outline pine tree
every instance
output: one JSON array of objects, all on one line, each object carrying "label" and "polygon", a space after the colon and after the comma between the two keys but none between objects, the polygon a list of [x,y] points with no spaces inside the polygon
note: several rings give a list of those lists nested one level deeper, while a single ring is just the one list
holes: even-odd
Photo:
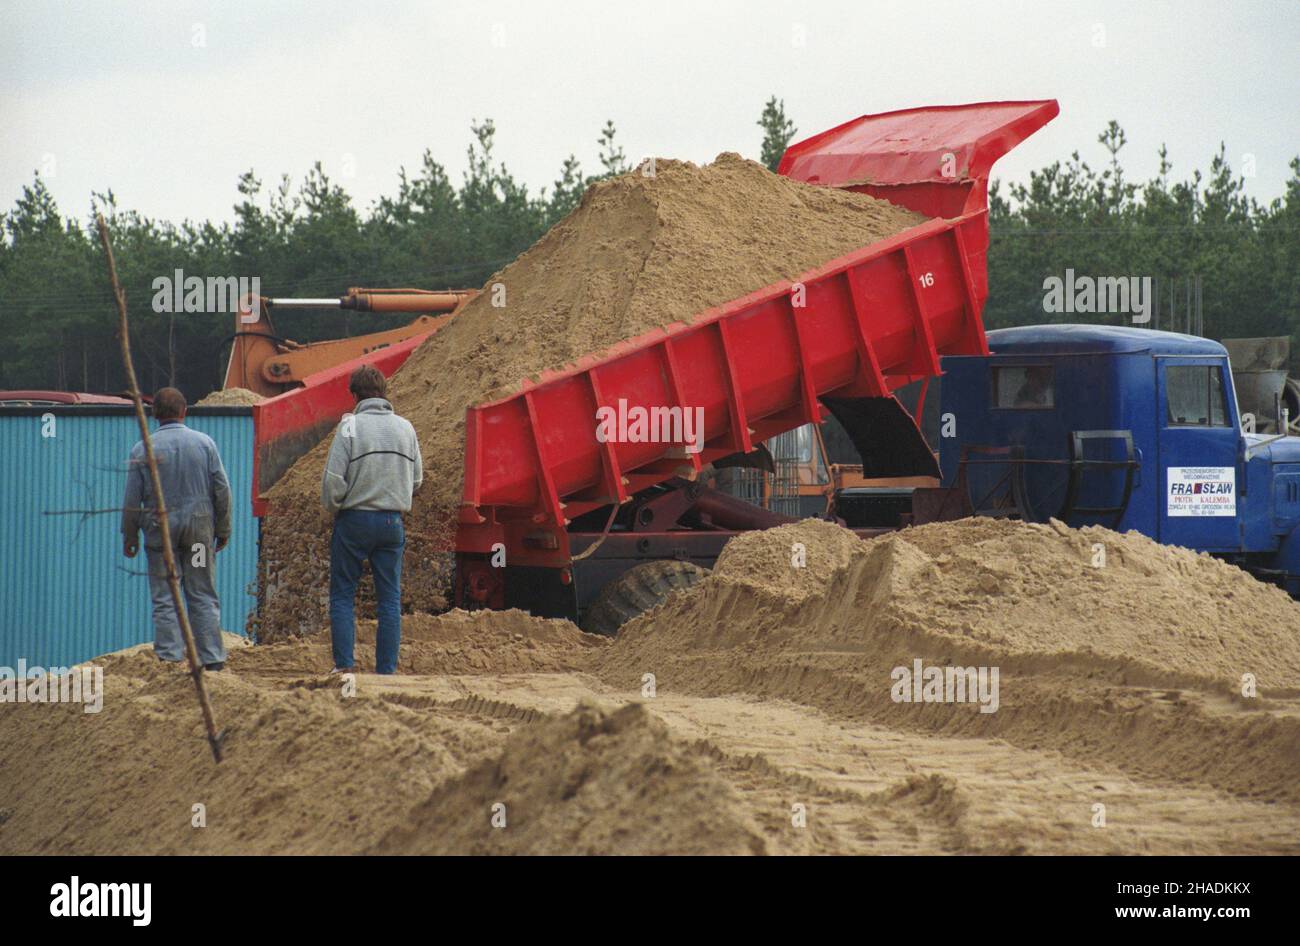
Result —
[{"label": "pine tree", "polygon": [[616,130],[612,120],[608,120],[598,140],[600,147],[599,160],[605,171],[597,179],[607,178],[626,173],[629,169],[623,148],[614,144]]},{"label": "pine tree", "polygon": [[778,100],[774,94],[767,102],[757,124],[765,131],[760,154],[760,161],[770,170],[775,172],[785,151],[797,130],[792,121],[788,119],[785,113],[783,100]]}]

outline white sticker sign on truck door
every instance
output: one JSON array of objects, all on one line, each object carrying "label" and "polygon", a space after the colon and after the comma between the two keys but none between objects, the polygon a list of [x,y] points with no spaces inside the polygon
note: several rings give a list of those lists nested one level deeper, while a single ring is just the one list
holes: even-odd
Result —
[{"label": "white sticker sign on truck door", "polygon": [[1185,517],[1236,516],[1235,467],[1169,467],[1167,473],[1167,514],[1171,517],[1181,516]]}]

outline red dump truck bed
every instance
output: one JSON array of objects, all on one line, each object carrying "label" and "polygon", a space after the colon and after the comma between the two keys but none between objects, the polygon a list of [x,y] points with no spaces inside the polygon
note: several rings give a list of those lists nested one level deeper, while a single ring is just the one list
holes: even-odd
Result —
[{"label": "red dump truck bed", "polygon": [[[559,567],[570,561],[567,521],[754,445],[779,433],[822,419],[821,398],[883,398],[905,383],[938,374],[940,355],[987,353],[980,311],[987,295],[987,173],[995,159],[1057,114],[1056,102],[1040,101],[923,108],[862,117],[792,146],[781,163],[781,173],[808,182],[866,191],[936,218],[769,287],[699,314],[690,324],[674,324],[585,357],[572,369],[545,374],[509,397],[467,410],[464,492],[455,544],[459,553],[486,553],[499,541],[511,550],[513,564]],[[258,458],[257,503],[290,459],[305,451],[349,406],[345,378],[352,363],[308,380],[304,388],[256,407]],[[610,441],[597,436],[597,411],[603,407],[628,417],[638,410],[703,409],[703,445],[698,453],[680,443]],[[413,344],[379,355],[385,374],[397,369]]]},{"label": "red dump truck bed", "polygon": [[[750,451],[761,441],[822,417],[818,397],[882,397],[914,379],[938,374],[940,354],[988,354],[979,311],[986,293],[982,271],[971,266],[972,254],[983,255],[986,238],[982,213],[926,223],[806,273],[705,312],[689,325],[678,324],[641,336],[579,364],[575,370],[544,376],[506,399],[470,408],[467,414],[464,497],[457,538],[458,550],[484,552],[501,541],[531,564],[557,563],[568,556],[561,533],[567,520],[727,455]],[[703,409],[703,450],[690,453],[685,442],[600,442],[596,430],[597,411],[604,406],[627,415],[666,408]]]},{"label": "red dump truck bed", "polygon": [[[693,322],[654,331],[582,360],[571,370],[544,375],[503,400],[472,407],[467,412],[464,494],[456,541],[458,552],[483,553],[503,542],[517,564],[561,566],[569,561],[567,521],[735,452],[748,452],[760,441],[822,418],[819,398],[879,398],[918,378],[938,375],[941,354],[988,354],[980,312],[987,295],[987,171],[995,158],[1057,113],[1054,101],[919,109],[863,117],[792,147],[781,164],[784,172],[807,180],[874,192],[926,213],[949,213],[804,273],[699,314]],[[597,412],[605,408],[621,416],[677,409],[703,411],[703,450],[695,453],[684,443],[609,441],[597,436]]]}]

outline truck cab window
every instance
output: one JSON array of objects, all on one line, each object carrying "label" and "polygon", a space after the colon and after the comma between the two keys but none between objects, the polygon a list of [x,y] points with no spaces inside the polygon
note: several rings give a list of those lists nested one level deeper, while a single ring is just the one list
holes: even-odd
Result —
[{"label": "truck cab window", "polygon": [[805,464],[812,462],[812,447],[813,437],[811,425],[806,424],[794,430],[795,451],[798,462]]},{"label": "truck cab window", "polygon": [[1166,410],[1167,424],[1171,426],[1227,426],[1224,395],[1221,374],[1218,366],[1199,365],[1195,366],[1171,366],[1166,369]]},{"label": "truck cab window", "polygon": [[993,404],[997,409],[1049,409],[1054,407],[1054,388],[1053,369],[1051,365],[994,366],[992,373],[993,393]]}]

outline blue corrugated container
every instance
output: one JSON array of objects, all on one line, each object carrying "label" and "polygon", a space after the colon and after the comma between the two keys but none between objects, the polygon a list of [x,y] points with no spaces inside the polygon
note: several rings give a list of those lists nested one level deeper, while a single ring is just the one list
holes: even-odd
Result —
[{"label": "blue corrugated container", "polygon": [[[84,514],[77,510],[119,510],[122,504],[128,453],[139,438],[137,421],[131,407],[56,406],[0,408],[0,666],[15,667],[21,657],[31,666],[68,666],[88,658],[154,639],[143,552],[129,560],[122,553],[119,512]],[[215,439],[232,486],[232,535],[230,543],[216,558],[223,629],[242,634],[248,614],[255,607],[254,584],[257,562],[258,524],[251,511],[253,424],[250,409],[235,407],[193,408],[185,423]]]}]

